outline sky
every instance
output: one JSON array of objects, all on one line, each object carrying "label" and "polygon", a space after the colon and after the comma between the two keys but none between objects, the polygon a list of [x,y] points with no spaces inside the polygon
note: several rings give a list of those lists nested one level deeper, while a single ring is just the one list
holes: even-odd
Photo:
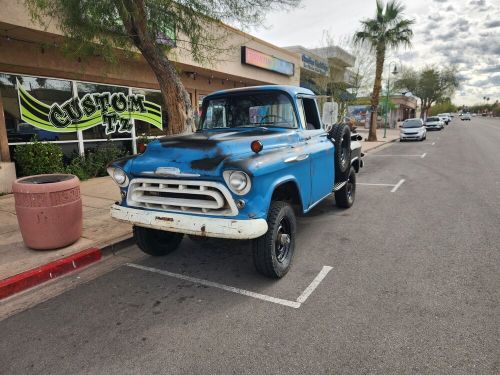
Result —
[{"label": "sky", "polygon": [[[452,99],[456,105],[485,103],[482,97],[490,97],[490,103],[500,99],[500,0],[402,0],[401,3],[406,6],[405,17],[415,19],[413,45],[411,49],[396,51],[396,57],[406,66],[417,68],[429,65],[440,67],[452,65],[457,66],[461,85]],[[335,40],[340,40],[346,36],[351,35],[360,27],[360,20],[373,17],[375,13],[375,0],[302,0],[300,7],[286,11],[273,11],[266,16],[264,24],[249,31],[254,35],[278,46],[300,45],[312,48],[322,46],[322,36],[326,29]]]}]

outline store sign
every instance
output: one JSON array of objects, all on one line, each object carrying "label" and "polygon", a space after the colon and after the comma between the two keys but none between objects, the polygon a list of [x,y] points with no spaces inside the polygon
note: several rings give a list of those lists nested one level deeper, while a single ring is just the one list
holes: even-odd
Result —
[{"label": "store sign", "polygon": [[301,54],[303,66],[306,69],[325,76],[328,76],[329,72],[329,67],[327,63],[321,60],[315,58],[309,55],[303,53]]},{"label": "store sign", "polygon": [[242,48],[242,63],[245,64],[255,66],[263,69],[290,76],[294,76],[294,64],[288,61],[284,60],[278,58],[255,50],[244,46]]},{"label": "store sign", "polygon": [[132,131],[132,119],[142,120],[162,130],[162,115],[161,106],[145,100],[144,95],[126,95],[122,93],[111,93],[107,92],[87,94],[81,98],[77,97],[69,99],[61,105],[56,103],[48,105],[38,100],[32,96],[17,82],[21,119],[25,122],[40,129],[55,132],[75,132],[79,130],[85,130],[100,125],[105,126],[106,135],[117,132],[122,133]]}]

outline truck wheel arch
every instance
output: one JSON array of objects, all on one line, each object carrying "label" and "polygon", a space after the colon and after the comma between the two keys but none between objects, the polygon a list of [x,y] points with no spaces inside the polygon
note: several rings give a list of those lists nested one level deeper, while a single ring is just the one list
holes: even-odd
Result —
[{"label": "truck wheel arch", "polygon": [[287,179],[289,180],[281,181],[277,182],[273,187],[271,196],[269,202],[269,206],[272,201],[281,201],[290,203],[293,207],[300,207],[300,210],[303,211],[304,207],[298,184],[294,179]]}]

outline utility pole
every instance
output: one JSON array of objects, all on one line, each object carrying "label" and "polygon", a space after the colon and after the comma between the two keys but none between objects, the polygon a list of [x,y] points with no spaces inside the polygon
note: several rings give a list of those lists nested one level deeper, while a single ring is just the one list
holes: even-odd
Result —
[{"label": "utility pole", "polygon": [[[386,100],[385,116],[384,129],[384,133],[383,138],[386,138],[386,134],[388,121],[389,99],[390,85],[390,75],[389,73],[387,81]],[[390,69],[392,64],[394,64],[394,69],[391,73],[395,75],[399,73],[398,72],[396,62],[393,61],[389,63],[389,71]]]}]

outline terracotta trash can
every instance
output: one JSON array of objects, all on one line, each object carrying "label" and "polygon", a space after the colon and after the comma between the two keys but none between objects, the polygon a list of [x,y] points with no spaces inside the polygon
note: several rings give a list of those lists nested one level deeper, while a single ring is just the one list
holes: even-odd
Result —
[{"label": "terracotta trash can", "polygon": [[30,176],[18,179],[13,183],[12,188],[15,199],[15,206],[17,217],[24,243],[32,249],[45,250],[55,249],[70,245],[79,239],[82,233],[82,203],[80,195],[80,181],[76,176],[65,174],[46,174]]}]

